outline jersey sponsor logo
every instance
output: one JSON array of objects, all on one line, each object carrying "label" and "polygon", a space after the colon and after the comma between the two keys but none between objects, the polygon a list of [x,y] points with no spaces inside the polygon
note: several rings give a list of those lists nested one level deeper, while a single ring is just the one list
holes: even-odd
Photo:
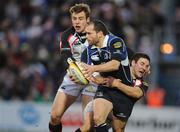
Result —
[{"label": "jersey sponsor logo", "polygon": [[92,54],[91,59],[95,61],[99,61],[100,59],[98,55],[93,55]]},{"label": "jersey sponsor logo", "polygon": [[121,42],[117,42],[113,44],[113,47],[116,49],[122,47],[122,43]]}]

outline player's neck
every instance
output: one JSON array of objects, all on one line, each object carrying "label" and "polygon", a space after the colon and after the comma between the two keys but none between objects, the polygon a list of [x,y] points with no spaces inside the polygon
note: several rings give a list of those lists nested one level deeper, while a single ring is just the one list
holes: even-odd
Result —
[{"label": "player's neck", "polygon": [[98,47],[102,48],[104,43],[105,37],[106,36],[102,36],[99,40]]}]

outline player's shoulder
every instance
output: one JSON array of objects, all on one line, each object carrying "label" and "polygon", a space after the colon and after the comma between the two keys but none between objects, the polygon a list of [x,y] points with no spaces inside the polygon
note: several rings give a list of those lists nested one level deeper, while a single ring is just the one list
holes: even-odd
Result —
[{"label": "player's shoulder", "polygon": [[146,87],[149,87],[149,83],[147,82],[148,81],[143,78],[142,81],[142,85]]},{"label": "player's shoulder", "polygon": [[110,40],[124,40],[122,38],[113,34],[108,34]]},{"label": "player's shoulder", "polygon": [[117,36],[111,34],[107,36],[109,36],[109,43],[111,46],[112,44],[114,48],[120,48],[124,43],[123,39]]},{"label": "player's shoulder", "polygon": [[67,29],[61,33],[61,37],[64,38],[68,38],[70,35],[75,33],[75,29],[72,27],[71,27]]}]

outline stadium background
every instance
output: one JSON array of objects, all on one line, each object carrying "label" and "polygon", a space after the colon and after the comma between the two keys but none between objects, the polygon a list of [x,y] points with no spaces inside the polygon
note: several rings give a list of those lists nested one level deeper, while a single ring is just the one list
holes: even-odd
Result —
[{"label": "stadium background", "polygon": [[[177,0],[114,0],[62,0],[1,0],[0,5],[0,131],[10,132],[15,131],[22,132],[27,131],[34,132],[47,131],[50,107],[54,97],[62,78],[62,65],[60,60],[59,51],[58,34],[63,31],[71,25],[68,10],[72,4],[80,2],[88,3],[92,10],[92,18],[97,18],[103,21],[108,27],[112,33],[125,39],[126,44],[135,51],[147,53],[151,57],[152,63],[152,69],[151,74],[148,78],[150,84],[150,88],[146,97],[138,102],[129,123],[129,127],[127,128],[127,132],[136,131],[152,131],[159,132],[163,131],[180,132],[180,53],[180,2]],[[68,128],[76,127],[81,124],[81,110],[79,104],[79,100],[64,118],[64,123],[68,132]]]}]

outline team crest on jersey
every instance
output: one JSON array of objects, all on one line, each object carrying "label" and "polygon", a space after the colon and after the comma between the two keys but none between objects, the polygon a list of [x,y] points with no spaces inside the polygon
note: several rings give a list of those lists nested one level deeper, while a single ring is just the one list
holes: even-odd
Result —
[{"label": "team crest on jersey", "polygon": [[117,42],[113,44],[113,46],[115,49],[118,48],[122,47],[122,43],[121,42]]}]

